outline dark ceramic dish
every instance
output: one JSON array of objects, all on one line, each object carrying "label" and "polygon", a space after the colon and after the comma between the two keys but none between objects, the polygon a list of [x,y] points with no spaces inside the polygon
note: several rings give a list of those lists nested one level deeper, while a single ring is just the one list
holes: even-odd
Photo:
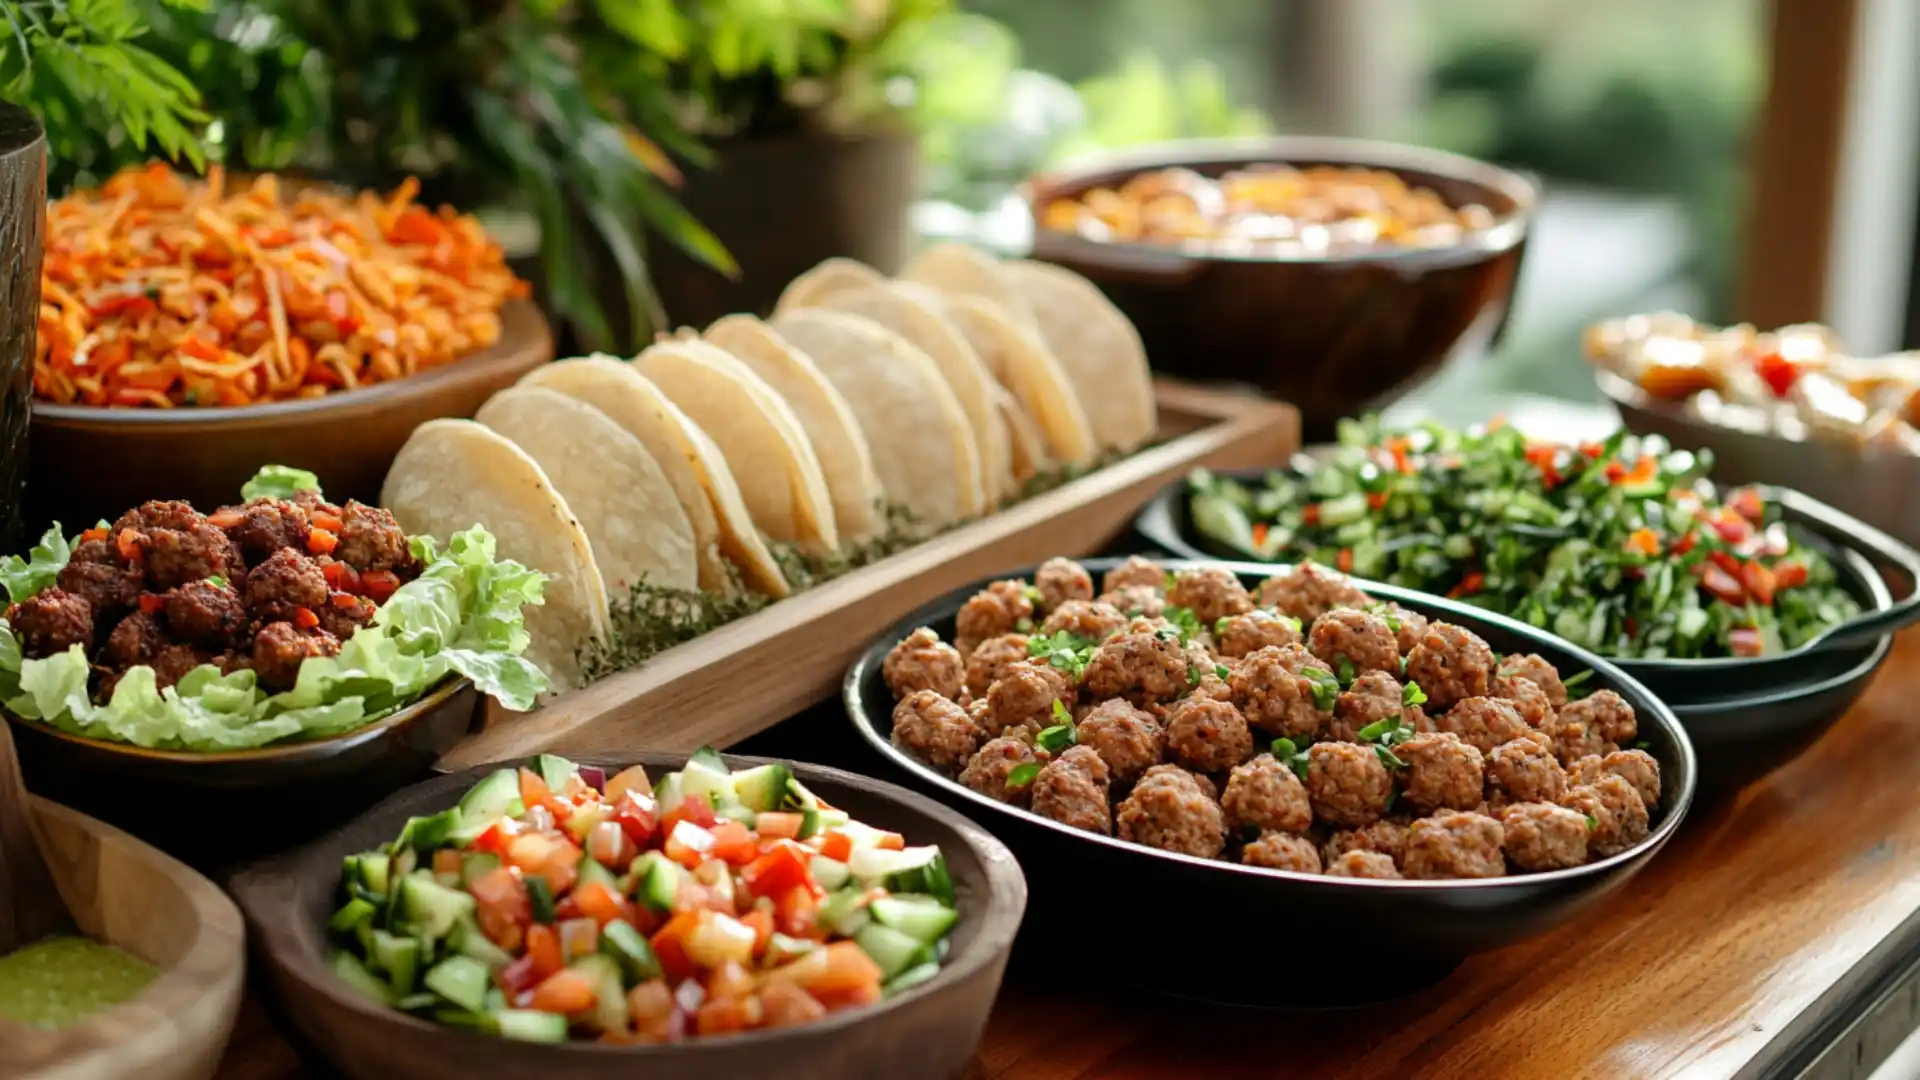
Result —
[{"label": "dark ceramic dish", "polygon": [[[1337,419],[1384,405],[1432,374],[1451,358],[1479,355],[1495,344],[1505,324],[1538,192],[1524,176],[1471,159],[1419,147],[1328,138],[1285,136],[1171,143],[1099,155],[1030,181],[1022,193],[1035,220],[1033,257],[1072,269],[1095,282],[1137,327],[1154,368],[1184,378],[1249,383],[1300,408],[1310,438]],[[1167,245],[1101,242],[1039,226],[1040,210],[1054,200],[1121,183],[1135,174],[1176,166],[1214,177],[1251,164],[1356,166],[1396,173],[1410,184],[1432,188],[1450,204],[1481,203],[1494,213],[1498,224],[1469,234],[1456,246],[1423,249],[1383,246],[1317,255],[1242,255],[1194,252]]]},{"label": "dark ceramic dish", "polygon": [[[739,1035],[701,1038],[670,1046],[617,1047],[585,1042],[543,1047],[436,1025],[372,1003],[333,976],[326,965],[326,922],[333,909],[342,857],[391,841],[407,817],[447,808],[492,767],[466,770],[403,790],[344,827],[302,850],[245,870],[231,881],[284,1016],[314,1047],[355,1080],[468,1080],[477,1076],[547,1080],[602,1080],[610,1076],[643,1076],[651,1080],[704,1080],[754,1076],[805,1077],[811,1080],[958,1076],[972,1055],[993,1004],[1026,902],[1025,880],[1007,849],[957,814],[909,791],[837,770],[797,764],[791,767],[810,789],[858,819],[905,835],[913,844],[939,844],[947,860],[961,912],[948,958],[934,980],[874,1006],[838,1013],[814,1024]],[[645,752],[634,757],[656,775],[684,764],[685,756]],[[730,768],[758,764],[764,759],[728,758]],[[595,762],[619,768],[635,759]]]},{"label": "dark ceramic dish", "polygon": [[[1664,791],[1648,841],[1623,853],[1573,869],[1492,879],[1431,881],[1346,879],[1275,871],[1159,851],[1076,829],[974,792],[894,747],[889,739],[894,701],[881,676],[885,653],[916,628],[929,625],[950,641],[959,605],[988,582],[981,581],[925,606],[876,639],[849,671],[844,684],[845,705],[860,736],[913,782],[972,815],[1010,844],[1030,877],[1037,900],[1032,935],[1054,963],[1174,994],[1240,1003],[1303,1006],[1349,1005],[1395,997],[1445,976],[1466,956],[1512,944],[1563,923],[1617,889],[1655,854],[1677,828],[1695,793],[1694,749],[1670,712],[1643,687],[1602,659],[1514,620],[1408,590],[1370,584],[1373,595],[1472,629],[1499,652],[1537,652],[1567,674],[1592,668],[1594,688],[1611,688],[1635,707],[1640,737],[1661,766]],[[1177,928],[1158,949],[1115,948],[1115,942],[1141,942],[1143,929],[1169,922]],[[1251,586],[1274,571],[1268,566],[1225,564]],[[1120,559],[1082,560],[1096,577]],[[997,577],[1031,577],[1032,567],[1007,571]]]}]

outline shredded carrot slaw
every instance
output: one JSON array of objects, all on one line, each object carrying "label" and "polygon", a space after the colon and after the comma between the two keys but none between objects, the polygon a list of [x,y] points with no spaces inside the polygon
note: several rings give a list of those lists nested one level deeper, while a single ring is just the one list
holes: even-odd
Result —
[{"label": "shredded carrot slaw", "polygon": [[473,217],[415,205],[418,183],[410,178],[389,196],[311,188],[285,194],[270,173],[231,193],[217,165],[203,180],[180,176],[162,162],[124,170],[99,189],[62,198],[49,206],[34,379],[36,397],[58,403],[133,407],[230,406],[319,396],[402,378],[483,350],[499,340],[501,305],[530,292]]}]

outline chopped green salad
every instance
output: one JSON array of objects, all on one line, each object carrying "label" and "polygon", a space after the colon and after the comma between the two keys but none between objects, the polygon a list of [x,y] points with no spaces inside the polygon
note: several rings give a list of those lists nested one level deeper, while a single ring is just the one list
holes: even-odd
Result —
[{"label": "chopped green salad", "polygon": [[1860,612],[1823,553],[1798,541],[1755,489],[1742,488],[1719,497],[1706,478],[1712,459],[1621,431],[1604,442],[1573,446],[1536,442],[1499,423],[1458,432],[1432,423],[1391,433],[1368,421],[1343,423],[1335,455],[1306,471],[1271,474],[1254,486],[1198,470],[1189,477],[1191,521],[1200,534],[1220,545],[1264,561],[1314,561],[1365,578],[1444,595],[1524,620],[1601,654],[1642,659],[1764,655],[1794,648]]}]

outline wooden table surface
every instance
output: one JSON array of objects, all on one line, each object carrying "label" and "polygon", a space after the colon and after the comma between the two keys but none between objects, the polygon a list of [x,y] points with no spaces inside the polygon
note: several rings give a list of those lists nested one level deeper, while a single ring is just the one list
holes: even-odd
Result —
[{"label": "wooden table surface", "polygon": [[[1443,983],[1393,1004],[1340,1012],[1296,1013],[1222,1009],[1043,983],[1028,971],[1011,977],[965,1080],[1155,1080],[1194,1077],[1448,1078],[1549,1080],[1654,1078],[1863,1077],[1916,1021],[1920,967],[1920,631],[1903,636],[1866,698],[1808,754],[1733,798],[1695,807],[1675,840],[1628,886],[1582,920],[1541,938],[1470,960]],[[282,1080],[323,1076],[283,1042],[259,1008],[249,1006],[218,1080]],[[742,749],[877,770],[830,711],[815,709]],[[1206,942],[1203,928],[1163,937],[1167,947],[1214,948],[1230,964],[1231,945]],[[1277,972],[1276,977],[1312,979],[1312,972]]]}]

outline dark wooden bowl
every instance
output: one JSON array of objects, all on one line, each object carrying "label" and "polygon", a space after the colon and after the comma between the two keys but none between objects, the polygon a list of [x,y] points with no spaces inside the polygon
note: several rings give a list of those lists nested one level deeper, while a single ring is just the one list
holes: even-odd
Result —
[{"label": "dark wooden bowl", "polygon": [[[929,625],[950,641],[959,605],[988,582],[982,581],[934,601],[875,640],[846,674],[844,701],[858,734],[911,782],[974,817],[1017,852],[1038,900],[1029,937],[1049,953],[1049,966],[1180,996],[1243,1004],[1307,1007],[1348,1006],[1398,997],[1445,977],[1465,956],[1510,945],[1571,920],[1618,889],[1671,838],[1694,798],[1697,765],[1688,737],[1670,711],[1644,687],[1601,658],[1517,621],[1408,590],[1368,583],[1371,595],[1474,630],[1498,652],[1537,652],[1562,671],[1593,670],[1593,687],[1612,689],[1635,708],[1641,738],[1662,768],[1663,795],[1648,840],[1630,850],[1572,869],[1478,880],[1361,880],[1276,871],[1161,851],[1077,829],[972,791],[893,746],[890,740],[893,699],[881,676],[885,653],[916,628]],[[1276,567],[1218,562],[1253,586]],[[1132,945],[1169,922],[1181,928],[1160,944]],[[1115,557],[1081,560],[1096,577],[1122,560]],[[1010,570],[996,577],[1031,576],[1032,567]],[[1194,565],[1172,560],[1169,570]]]},{"label": "dark wooden bowl", "polygon": [[333,827],[405,784],[427,775],[435,761],[469,732],[479,696],[471,682],[458,677],[441,684],[412,705],[366,727],[328,738],[229,752],[161,751],[71,734],[0,711],[11,722],[24,774],[32,790],[108,821],[197,864],[222,863],[279,850]]},{"label": "dark wooden bowl", "polygon": [[[1153,369],[1188,379],[1249,383],[1300,408],[1310,441],[1337,419],[1384,405],[1431,375],[1452,358],[1478,355],[1491,347],[1504,327],[1538,193],[1534,183],[1518,174],[1465,157],[1410,146],[1313,137],[1283,136],[1171,143],[1096,156],[1030,181],[1022,193],[1035,219],[1033,257],[1072,269],[1094,281],[1138,328]],[[1432,188],[1453,206],[1475,201],[1495,212],[1500,222],[1450,247],[1426,249],[1383,247],[1321,255],[1256,255],[1202,254],[1162,245],[1100,242],[1040,226],[1038,213],[1053,200],[1117,184],[1138,173],[1179,165],[1211,177],[1252,164],[1357,166],[1393,172],[1411,184]]]},{"label": "dark wooden bowl", "polygon": [[204,511],[238,501],[240,488],[263,464],[282,464],[314,471],[331,499],[375,502],[392,459],[418,424],[441,417],[471,417],[490,395],[554,356],[546,320],[531,303],[515,300],[502,309],[502,336],[493,348],[407,378],[317,398],[246,406],[167,409],[118,408],[32,403],[27,495],[31,536],[56,519],[71,533],[150,499],[185,499]]},{"label": "dark wooden bowl", "polygon": [[[327,969],[325,923],[332,912],[343,857],[392,840],[407,817],[451,807],[471,784],[495,766],[466,770],[406,789],[333,834],[300,851],[245,870],[229,883],[246,916],[279,1006],[293,1026],[348,1076],[363,1080],[469,1080],[477,1076],[537,1080],[595,1080],[628,1075],[655,1080],[693,1080],[762,1076],[810,1080],[865,1080],[870,1077],[947,1078],[962,1072],[985,1028],[1026,903],[1026,882],[1008,850],[961,816],[921,796],[878,781],[823,767],[795,764],[794,772],[811,790],[863,821],[904,834],[912,844],[937,843],[945,853],[961,912],[947,960],[935,980],[871,1007],[834,1014],[819,1023],[772,1031],[694,1039],[677,1045],[618,1047],[592,1043],[540,1046],[442,1027],[375,1004],[338,981]],[[656,771],[679,767],[685,755],[642,752],[630,758],[590,762],[615,767],[638,762]],[[758,764],[765,759],[729,757],[730,768]]]}]

